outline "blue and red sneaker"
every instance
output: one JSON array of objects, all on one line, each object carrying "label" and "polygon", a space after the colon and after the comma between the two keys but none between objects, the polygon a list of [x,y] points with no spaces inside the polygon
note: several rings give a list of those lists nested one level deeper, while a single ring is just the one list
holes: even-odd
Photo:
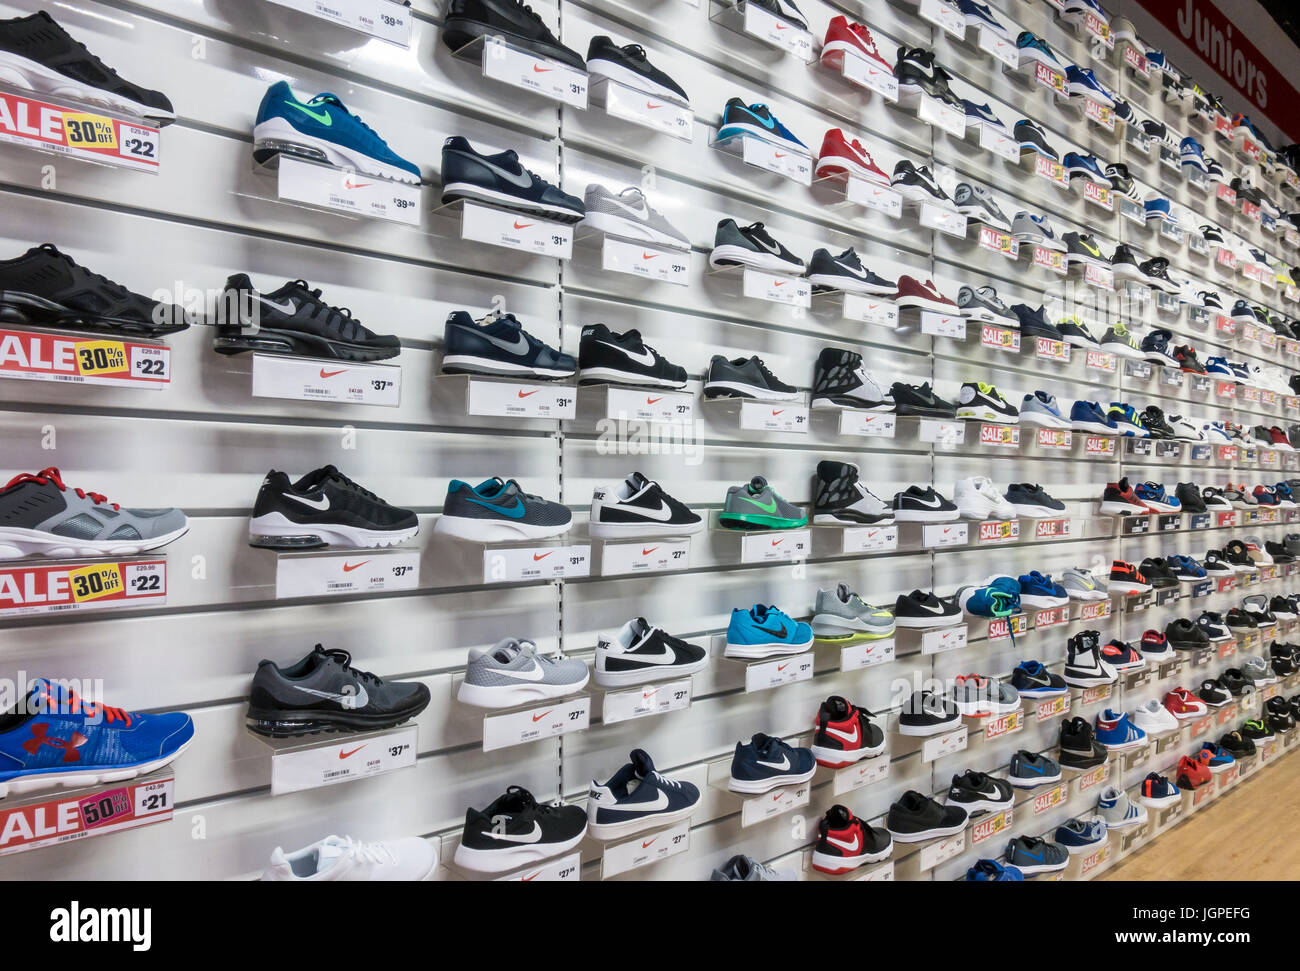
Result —
[{"label": "blue and red sneaker", "polygon": [[193,739],[194,727],[187,713],[136,714],[117,708],[84,702],[72,689],[43,679],[34,680],[23,703],[0,715],[0,797],[47,788],[85,786],[128,779],[150,772],[173,761]]}]

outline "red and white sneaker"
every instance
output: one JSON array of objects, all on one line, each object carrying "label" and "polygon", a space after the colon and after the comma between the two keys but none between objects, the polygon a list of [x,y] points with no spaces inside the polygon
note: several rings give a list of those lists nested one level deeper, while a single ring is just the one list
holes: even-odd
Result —
[{"label": "red and white sneaker", "polygon": [[821,704],[815,722],[815,731],[811,748],[818,764],[832,768],[845,767],[863,759],[879,755],[885,748],[885,737],[882,729],[872,721],[870,712],[856,707],[840,696],[831,696]]},{"label": "red and white sneaker", "polygon": [[866,864],[882,861],[891,855],[893,847],[892,837],[886,830],[873,828],[841,805],[834,805],[819,823],[818,836],[812,855],[811,864],[818,871],[831,874],[845,873]]},{"label": "red and white sneaker", "polygon": [[1116,483],[1109,483],[1104,489],[1099,510],[1101,515],[1112,516],[1129,516],[1150,514],[1157,511],[1139,499],[1126,477],[1121,479]]},{"label": "red and white sneaker", "polygon": [[826,131],[817,160],[815,173],[817,178],[841,177],[852,177],[886,186],[890,184],[890,176],[878,167],[871,155],[856,138],[849,139],[841,129],[836,128]]},{"label": "red and white sneaker", "polygon": [[932,281],[928,280],[923,283],[907,274],[898,279],[897,292],[892,298],[899,308],[912,307],[961,317],[961,311],[952,300],[941,293]]},{"label": "red and white sneaker", "polygon": [[1183,720],[1197,718],[1208,713],[1208,707],[1205,702],[1201,700],[1181,686],[1170,691],[1165,697],[1163,702],[1167,710],[1177,718]]},{"label": "red and white sneaker", "polygon": [[1126,642],[1118,639],[1113,639],[1101,648],[1102,659],[1108,663],[1118,671],[1134,670],[1145,666],[1145,659],[1142,654]]},{"label": "red and white sneaker", "polygon": [[888,74],[893,75],[893,66],[879,51],[870,30],[862,24],[849,21],[843,14],[833,18],[828,25],[821,57],[823,64],[834,69],[842,69],[844,55],[848,53],[863,58],[872,66]]},{"label": "red and white sneaker", "polygon": [[1128,562],[1116,559],[1112,564],[1108,585],[1109,591],[1129,595],[1144,594],[1153,588],[1136,566]]}]

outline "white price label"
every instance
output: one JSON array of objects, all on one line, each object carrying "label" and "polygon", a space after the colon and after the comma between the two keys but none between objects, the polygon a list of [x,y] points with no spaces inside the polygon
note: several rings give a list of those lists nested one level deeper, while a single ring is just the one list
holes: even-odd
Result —
[{"label": "white price label", "polygon": [[949,446],[961,445],[965,438],[965,427],[964,422],[951,420],[929,419],[921,419],[918,423],[918,439],[923,442]]},{"label": "white price label", "polygon": [[483,719],[483,748],[485,752],[537,741],[577,731],[584,731],[589,727],[590,711],[590,696],[584,696],[553,701],[535,708],[498,714],[486,714]]},{"label": "white price label", "polygon": [[541,882],[578,881],[580,877],[581,861],[581,853],[574,853],[533,867],[495,878],[496,881]]},{"label": "white price label", "polygon": [[690,819],[677,824],[668,829],[643,833],[621,843],[605,846],[601,862],[601,877],[605,879],[653,864],[687,851],[690,843]]},{"label": "white price label", "polygon": [[656,98],[630,87],[608,79],[601,79],[593,84],[592,91],[603,95],[605,111],[610,115],[672,136],[691,143],[694,136],[694,117],[690,108],[662,98]]},{"label": "white price label", "polygon": [[881,414],[852,409],[845,409],[840,412],[839,434],[873,437],[894,438],[896,433],[897,417],[892,414]]},{"label": "white price label", "polygon": [[938,0],[920,0],[919,9],[920,17],[939,27],[960,41],[964,39],[966,30],[966,22],[965,17],[954,5]]},{"label": "white price label", "polygon": [[590,568],[590,546],[560,546],[528,548],[483,549],[483,583],[563,579],[588,576]]},{"label": "white price label", "polygon": [[601,576],[675,571],[686,569],[689,564],[690,539],[648,539],[642,542],[606,543],[601,547]]},{"label": "white price label", "polygon": [[353,737],[341,742],[307,748],[278,750],[273,752],[271,763],[271,793],[277,795],[317,788],[374,776],[412,766],[416,763],[418,735],[417,726],[411,725],[377,735]]},{"label": "white price label", "polygon": [[464,202],[461,225],[462,238],[539,255],[568,260],[572,255],[573,225],[488,207],[470,202]]},{"label": "white price label", "polygon": [[579,109],[585,109],[587,105],[589,79],[587,74],[560,62],[551,60],[514,48],[490,36],[484,43],[483,58],[483,73],[485,77],[536,93]]},{"label": "white price label", "polygon": [[810,651],[802,654],[778,658],[768,661],[747,665],[745,677],[745,689],[747,693],[770,689],[802,681],[810,680],[813,676],[814,660],[814,653]]},{"label": "white price label", "polygon": [[805,560],[811,551],[810,531],[806,529],[780,531],[767,531],[748,533],[742,536],[741,560],[746,563],[769,562],[791,560]]},{"label": "white price label", "polygon": [[926,739],[922,747],[922,762],[931,762],[943,757],[966,750],[968,742],[968,728],[964,725],[958,729]]},{"label": "white price label", "polygon": [[786,813],[809,803],[811,790],[811,783],[804,783],[794,786],[784,786],[767,793],[743,800],[741,811],[741,824],[742,828],[756,824]]},{"label": "white price label", "polygon": [[964,111],[922,92],[919,96],[918,117],[921,121],[933,127],[939,128],[958,138],[965,136],[966,122]]},{"label": "white price label", "polygon": [[977,41],[979,48],[1007,66],[1013,70],[1018,69],[1020,56],[1019,50],[1015,43],[991,29],[980,27],[977,31]]},{"label": "white price label", "polygon": [[958,238],[965,238],[967,230],[967,217],[963,214],[951,209],[924,203],[920,206],[919,217],[919,224],[923,227],[938,230]]},{"label": "white price label", "polygon": [[808,154],[777,145],[755,137],[739,136],[742,144],[742,158],[745,163],[773,172],[805,186],[811,184],[812,161]]},{"label": "white price label", "polygon": [[965,340],[966,336],[966,318],[956,313],[947,314],[923,309],[920,313],[920,325],[921,333],[929,335]]},{"label": "white price label", "polygon": [[602,248],[602,265],[604,270],[627,274],[658,282],[663,282],[681,286],[689,286],[692,255],[689,251],[672,250],[652,247],[606,236]]},{"label": "white price label", "polygon": [[694,418],[694,398],[691,394],[609,386],[606,390],[606,418],[620,420],[634,420],[656,423],[691,423]]},{"label": "white price label", "polygon": [[602,704],[602,723],[608,724],[685,709],[691,705],[692,683],[690,678],[673,681],[639,686],[632,689],[607,692],[604,696]]},{"label": "white price label", "polygon": [[336,211],[418,226],[421,221],[420,186],[361,174],[330,166],[310,162],[282,154],[278,161],[277,190],[280,198]]},{"label": "white price label", "polygon": [[1019,141],[1002,132],[998,131],[989,125],[985,124],[980,126],[979,143],[980,148],[1011,162],[1018,162],[1020,157]]},{"label": "white price label", "polygon": [[895,550],[898,543],[898,525],[873,526],[849,527],[842,530],[842,550],[845,554]]},{"label": "white price label", "polygon": [[875,92],[891,102],[898,101],[898,81],[895,75],[866,58],[850,53],[844,53],[841,71],[844,78]]},{"label": "white price label", "polygon": [[869,209],[880,212],[888,217],[897,218],[902,214],[902,197],[898,192],[889,187],[861,179],[849,178],[847,183],[846,196],[849,201]]},{"label": "white price label", "polygon": [[896,644],[893,638],[865,641],[842,648],[840,654],[840,671],[848,672],[893,661],[896,656]]},{"label": "white price label", "polygon": [[402,370],[400,366],[375,364],[359,364],[342,361],[301,358],[279,355],[255,353],[253,357],[252,395],[258,397],[350,403],[394,407],[400,404]]},{"label": "white price label", "polygon": [[574,387],[562,384],[501,381],[469,377],[467,385],[467,413],[471,415],[525,418],[573,419],[576,413],[576,392]]},{"label": "white price label", "polygon": [[410,8],[404,4],[390,0],[271,0],[280,5],[364,33],[403,47],[409,47],[412,27]]},{"label": "white price label", "polygon": [[807,434],[810,419],[807,405],[785,402],[773,402],[742,399],[739,417],[740,428],[747,430]]},{"label": "white price label", "polygon": [[879,297],[845,293],[843,300],[843,315],[847,319],[894,328],[898,325],[899,312],[896,304]]},{"label": "white price label", "polygon": [[746,267],[743,272],[743,293],[748,298],[807,308],[811,306],[811,283],[805,278],[773,274]]},{"label": "white price label", "polygon": [[744,11],[743,28],[744,32],[778,48],[785,50],[806,63],[813,59],[814,41],[811,33],[755,4],[747,4]]},{"label": "white price label", "polygon": [[927,655],[942,653],[965,648],[968,642],[968,629],[964,624],[935,630],[924,631],[921,638],[922,654]]},{"label": "white price label", "polygon": [[419,567],[420,555],[418,550],[380,551],[365,550],[351,553],[319,555],[309,554],[288,554],[278,557],[276,571],[276,598],[280,599],[335,595],[353,595],[415,589],[419,587]]},{"label": "white price label", "polygon": [[860,789],[889,778],[890,760],[887,756],[864,759],[847,767],[835,771],[832,778],[832,790],[834,795],[840,795]]}]

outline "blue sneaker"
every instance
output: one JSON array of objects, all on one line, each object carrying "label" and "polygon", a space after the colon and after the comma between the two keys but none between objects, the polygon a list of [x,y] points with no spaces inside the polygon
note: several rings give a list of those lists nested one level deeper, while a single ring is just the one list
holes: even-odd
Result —
[{"label": "blue sneaker", "polygon": [[626,837],[650,829],[666,826],[690,817],[700,801],[700,790],[692,783],[668,779],[657,771],[651,758],[643,749],[631,751],[630,761],[603,785],[591,780],[587,805],[589,834],[600,841]]},{"label": "blue sneaker", "polygon": [[1157,773],[1153,772],[1147,775],[1139,788],[1138,801],[1149,808],[1162,808],[1170,806],[1181,801],[1181,790],[1167,778]]},{"label": "blue sneaker", "polygon": [[1096,78],[1091,70],[1072,65],[1067,68],[1067,93],[1072,96],[1090,96],[1108,106],[1114,104],[1114,97]]},{"label": "blue sneaker", "polygon": [[959,603],[967,613],[976,616],[995,618],[1005,617],[1021,612],[1019,586],[1013,577],[993,577],[983,585],[976,585],[959,588],[955,595]]},{"label": "blue sneaker", "polygon": [[1072,855],[1087,852],[1100,846],[1107,838],[1107,826],[1103,820],[1097,819],[1085,821],[1076,818],[1072,818],[1058,826],[1054,834],[1054,841]]},{"label": "blue sneaker", "polygon": [[1169,66],[1163,52],[1158,50],[1146,50],[1145,57],[1150,67],[1163,72],[1168,70]]},{"label": "blue sneaker", "polygon": [[1146,732],[1134,725],[1124,712],[1116,713],[1106,708],[1096,719],[1096,738],[1109,752],[1128,750],[1144,744],[1147,740]]},{"label": "blue sneaker", "polygon": [[1011,685],[1025,698],[1039,699],[1060,697],[1068,693],[1069,689],[1063,677],[1052,672],[1037,660],[1022,661],[1013,671],[1010,680]]},{"label": "blue sneaker", "polygon": [[167,765],[183,752],[193,738],[194,726],[190,716],[183,712],[140,714],[113,707],[83,702],[71,688],[36,678],[22,704],[0,715],[0,797],[48,788],[87,786],[137,777]]},{"label": "blue sneaker", "polygon": [[1149,221],[1153,219],[1162,219],[1168,221],[1172,220],[1170,202],[1167,198],[1161,197],[1158,197],[1148,200],[1144,203],[1145,219]]},{"label": "blue sneaker", "polygon": [[1196,758],[1209,768],[1212,773],[1219,773],[1234,764],[1236,760],[1233,755],[1215,743],[1206,741],[1202,746]]},{"label": "blue sneaker", "polygon": [[487,543],[551,537],[567,532],[572,524],[572,513],[566,506],[525,493],[515,480],[504,481],[497,476],[474,486],[454,478],[449,484],[442,513],[434,524],[434,532],[472,542]]},{"label": "blue sneaker", "polygon": [[1015,866],[1003,864],[991,859],[981,859],[968,869],[964,879],[969,882],[987,881],[992,882],[1004,882],[1023,881],[1024,877],[1022,872]]},{"label": "blue sneaker", "polygon": [[444,374],[480,374],[548,380],[557,380],[574,376],[579,364],[574,357],[552,348],[523,330],[521,323],[511,314],[490,314],[476,322],[467,311],[455,311],[445,321],[441,368]]},{"label": "blue sneaker", "polygon": [[1037,837],[1027,836],[1018,836],[1009,841],[1005,854],[1006,862],[1027,875],[1064,870],[1069,864],[1069,853],[1065,848]]},{"label": "blue sneaker", "polygon": [[1181,512],[1182,504],[1180,500],[1173,496],[1168,495],[1162,484],[1156,482],[1148,481],[1134,485],[1134,491],[1138,499],[1147,505],[1154,511],[1160,513],[1170,513]]},{"label": "blue sneaker", "polygon": [[1205,364],[1207,374],[1232,378],[1236,377],[1235,376],[1225,357],[1208,357]]},{"label": "blue sneaker", "polygon": [[1009,765],[1008,780],[1011,785],[1017,788],[1028,789],[1058,782],[1062,779],[1061,767],[1058,762],[1048,756],[1022,749],[1013,754]]},{"label": "blue sneaker", "polygon": [[1029,31],[1022,31],[1017,38],[1016,43],[1022,61],[1027,60],[1043,64],[1061,73],[1065,73],[1065,66],[1046,41]]},{"label": "blue sneaker", "polygon": [[732,98],[725,106],[717,139],[722,140],[737,136],[753,136],[769,142],[773,142],[803,153],[809,153],[809,149],[774,116],[765,104],[746,105],[740,98]]},{"label": "blue sneaker", "polygon": [[1174,571],[1180,581],[1190,582],[1206,578],[1208,574],[1202,565],[1190,556],[1182,554],[1175,554],[1166,557],[1166,562]]},{"label": "blue sneaker", "polygon": [[1134,407],[1120,402],[1112,402],[1107,414],[1117,431],[1125,437],[1149,438],[1150,434],[1144,425],[1140,416]]},{"label": "blue sneaker", "polygon": [[733,609],[726,636],[725,657],[760,658],[801,653],[812,646],[814,636],[810,624],[795,621],[775,606],[757,604],[748,610],[737,608]]},{"label": "blue sneaker", "polygon": [[1180,157],[1182,165],[1193,167],[1202,172],[1208,172],[1208,167],[1204,158],[1202,146],[1193,138],[1189,136],[1183,139],[1180,144]]},{"label": "blue sneaker", "polygon": [[1073,152],[1067,152],[1062,160],[1070,177],[1082,176],[1106,188],[1110,188],[1112,184],[1111,180],[1104,174],[1096,158],[1092,155]]},{"label": "blue sneaker", "polygon": [[256,159],[263,162],[282,147],[289,147],[291,154],[303,154],[314,159],[369,175],[415,184],[422,180],[419,167],[394,153],[380,136],[347,109],[335,94],[323,93],[306,102],[298,100],[287,82],[279,81],[271,86],[262,99],[253,133]]},{"label": "blue sneaker", "polygon": [[764,793],[780,786],[796,785],[809,781],[816,771],[816,758],[810,749],[792,747],[778,737],[757,733],[747,742],[738,742],[733,757],[728,788],[732,791],[744,793]]},{"label": "blue sneaker", "polygon": [[994,113],[989,102],[979,106],[972,101],[963,99],[963,104],[967,125],[986,125],[999,132],[1006,133],[1006,126]]},{"label": "blue sneaker", "polygon": [[446,205],[459,201],[474,201],[566,223],[578,222],[586,216],[586,208],[583,199],[568,194],[523,166],[516,152],[509,149],[494,155],[481,154],[465,137],[453,136],[445,140],[442,149],[442,203]]},{"label": "blue sneaker", "polygon": [[1097,403],[1086,400],[1077,400],[1072,407],[1070,415],[1070,425],[1073,430],[1105,434],[1114,434],[1117,430],[1116,424]]},{"label": "blue sneaker", "polygon": [[1009,37],[1007,29],[996,17],[989,6],[975,2],[975,0],[958,0],[958,8],[965,16],[967,27],[979,27],[993,30],[1003,37]]},{"label": "blue sneaker", "polygon": [[1069,603],[1069,597],[1064,587],[1038,571],[1034,571],[1019,577],[1020,599],[1022,606],[1034,609],[1048,609],[1065,606]]}]

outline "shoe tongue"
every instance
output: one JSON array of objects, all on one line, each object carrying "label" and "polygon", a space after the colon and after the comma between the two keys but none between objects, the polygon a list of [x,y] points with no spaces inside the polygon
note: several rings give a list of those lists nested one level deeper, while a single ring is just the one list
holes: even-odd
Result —
[{"label": "shoe tongue", "polygon": [[646,751],[639,749],[631,751],[630,760],[636,774],[640,778],[645,778],[656,773],[655,765],[650,755]]},{"label": "shoe tongue", "polygon": [[846,583],[840,582],[836,588],[836,596],[841,603],[847,604],[853,595],[852,591]]},{"label": "shoe tongue", "polygon": [[756,475],[751,480],[747,488],[752,495],[757,495],[764,491],[768,486],[767,480],[762,475]]},{"label": "shoe tongue", "polygon": [[330,836],[323,841],[317,851],[317,873],[322,872],[330,868],[342,857],[347,854],[347,844],[336,836]]},{"label": "shoe tongue", "polygon": [[841,696],[832,696],[827,699],[826,703],[830,716],[831,720],[840,721],[847,717],[850,707],[846,699]]},{"label": "shoe tongue", "polygon": [[519,786],[511,785],[507,789],[501,801],[502,807],[514,812],[521,811],[536,805],[535,799],[527,789]]},{"label": "shoe tongue", "polygon": [[320,93],[310,101],[309,104],[330,104],[346,110],[344,104],[338,96],[328,92]]},{"label": "shoe tongue", "polygon": [[845,806],[837,804],[829,810],[826,818],[830,829],[841,830],[848,826],[852,820],[852,814]]},{"label": "shoe tongue", "polygon": [[638,471],[635,471],[625,479],[626,482],[634,491],[639,492],[650,484],[650,480]]},{"label": "shoe tongue", "polygon": [[853,248],[851,247],[840,254],[836,260],[854,265],[860,265],[860,262]]},{"label": "shoe tongue", "polygon": [[652,629],[644,617],[637,617],[631,622],[633,631],[637,638],[642,638]]}]

